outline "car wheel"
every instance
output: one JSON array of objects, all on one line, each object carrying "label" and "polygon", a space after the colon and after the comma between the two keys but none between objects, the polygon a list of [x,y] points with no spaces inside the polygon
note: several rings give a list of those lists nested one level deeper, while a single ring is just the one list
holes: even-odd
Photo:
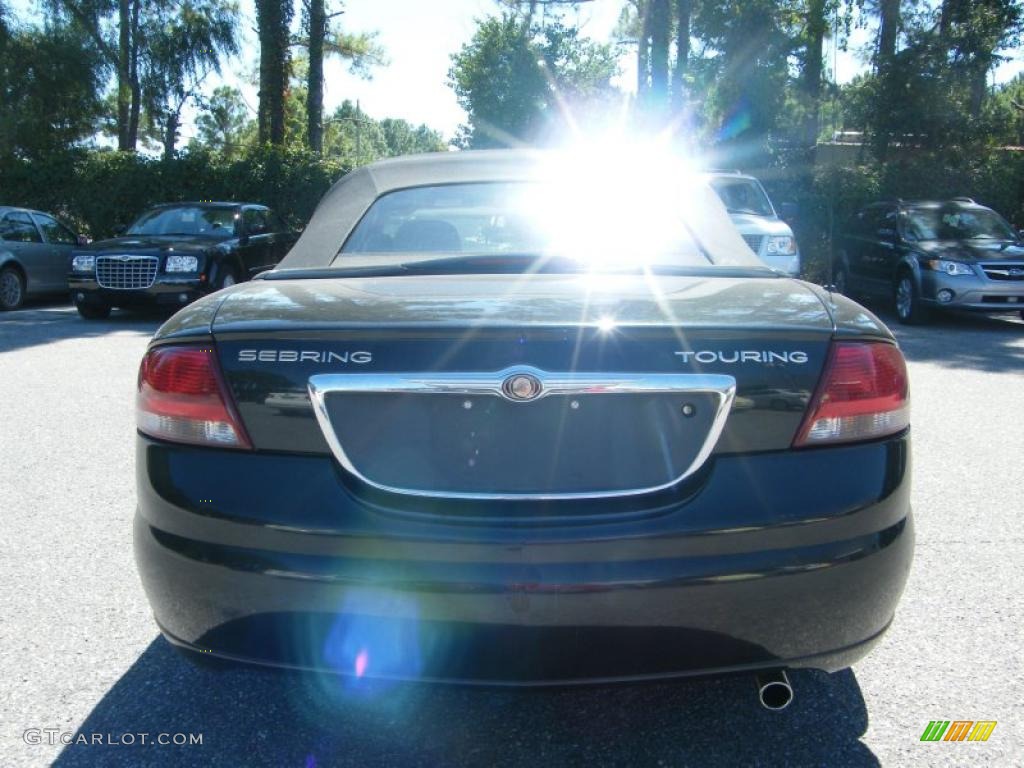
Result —
[{"label": "car wheel", "polygon": [[216,287],[216,290],[219,290],[230,287],[238,283],[238,279],[234,268],[229,265],[225,265],[221,268]]},{"label": "car wheel", "polygon": [[25,297],[25,282],[20,272],[11,266],[0,271],[0,310],[11,311],[21,307]]},{"label": "car wheel", "polygon": [[90,320],[95,320],[106,319],[111,313],[111,306],[106,304],[92,303],[78,303],[75,307],[82,318]]},{"label": "car wheel", "polygon": [[898,322],[909,325],[922,324],[928,321],[928,311],[921,301],[918,289],[911,274],[904,272],[899,275],[894,287],[894,298]]}]

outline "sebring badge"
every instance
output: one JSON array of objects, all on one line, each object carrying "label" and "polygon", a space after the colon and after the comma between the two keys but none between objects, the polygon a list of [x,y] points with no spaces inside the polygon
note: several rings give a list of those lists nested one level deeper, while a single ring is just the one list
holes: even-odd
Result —
[{"label": "sebring badge", "polygon": [[372,354],[368,351],[341,351],[298,349],[241,349],[238,354],[238,362],[300,363],[309,362],[319,363],[366,364],[372,362]]},{"label": "sebring badge", "polygon": [[536,399],[542,392],[542,384],[536,376],[526,373],[516,373],[507,377],[502,384],[502,393],[507,399],[519,402],[526,402]]}]

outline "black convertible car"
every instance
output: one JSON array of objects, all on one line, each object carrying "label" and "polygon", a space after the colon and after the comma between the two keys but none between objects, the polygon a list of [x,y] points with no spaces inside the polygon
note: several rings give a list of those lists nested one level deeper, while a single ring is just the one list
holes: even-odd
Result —
[{"label": "black convertible car", "polygon": [[641,679],[743,671],[765,673],[764,700],[775,707],[789,702],[784,668],[842,669],[863,656],[888,627],[908,574],[912,553],[908,382],[903,358],[886,326],[852,300],[770,271],[746,248],[712,189],[664,164],[631,165],[637,176],[613,185],[606,175],[577,177],[559,155],[495,150],[382,161],[350,173],[328,193],[296,246],[277,270],[188,306],[160,328],[141,364],[138,393],[136,556],[143,583],[164,635],[189,654],[368,677],[530,684]]},{"label": "black convertible car", "polygon": [[192,202],[160,205],[146,211],[118,237],[95,242],[73,252],[68,282],[73,300],[80,314],[87,319],[106,318],[113,307],[164,306],[179,307],[201,296],[249,279],[260,272],[276,266],[295,242],[295,235],[287,230],[279,217],[265,206],[251,203]]}]

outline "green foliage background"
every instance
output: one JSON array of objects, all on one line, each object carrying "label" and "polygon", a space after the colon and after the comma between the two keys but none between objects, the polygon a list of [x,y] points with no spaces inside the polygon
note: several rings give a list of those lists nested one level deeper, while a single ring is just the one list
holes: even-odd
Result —
[{"label": "green foliage background", "polygon": [[81,150],[33,160],[7,158],[0,167],[5,203],[55,212],[82,232],[96,238],[110,236],[118,226],[130,223],[143,210],[156,203],[191,200],[228,200],[262,202],[277,210],[293,226],[299,227],[308,220],[325,191],[349,169],[343,162],[321,157],[302,149],[264,147],[252,148],[229,159],[218,153],[194,149],[167,160],[132,153]]}]

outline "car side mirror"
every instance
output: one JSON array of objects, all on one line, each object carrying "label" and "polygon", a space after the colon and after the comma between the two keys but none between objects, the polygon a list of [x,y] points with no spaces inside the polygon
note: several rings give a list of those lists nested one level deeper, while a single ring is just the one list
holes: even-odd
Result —
[{"label": "car side mirror", "polygon": [[128,227],[124,224],[117,224],[112,227],[111,231],[113,235],[118,236],[123,235]]},{"label": "car side mirror", "polygon": [[1019,238],[1024,241],[1024,229],[1020,229],[1017,233]]},{"label": "car side mirror", "polygon": [[76,236],[76,241],[78,246],[88,246],[91,242],[91,238],[80,234]]},{"label": "car side mirror", "polygon": [[784,202],[779,205],[779,215],[782,220],[787,221],[791,221],[797,218],[798,212],[798,206],[793,202]]}]

